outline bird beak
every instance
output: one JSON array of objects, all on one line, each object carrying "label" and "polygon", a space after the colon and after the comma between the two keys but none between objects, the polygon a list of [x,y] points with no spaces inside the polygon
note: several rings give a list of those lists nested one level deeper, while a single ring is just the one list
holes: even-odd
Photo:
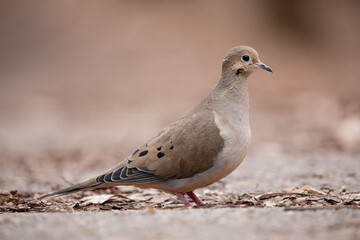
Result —
[{"label": "bird beak", "polygon": [[270,72],[273,72],[271,68],[263,63],[262,62],[258,62],[254,64],[256,65],[260,68]]}]

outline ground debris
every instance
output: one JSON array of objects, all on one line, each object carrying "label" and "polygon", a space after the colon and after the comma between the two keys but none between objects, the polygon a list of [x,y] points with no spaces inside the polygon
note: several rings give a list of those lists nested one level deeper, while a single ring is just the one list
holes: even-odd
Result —
[{"label": "ground debris", "polygon": [[[49,198],[42,200],[37,199],[38,194],[18,191],[0,192],[0,213],[9,212],[68,212],[81,211],[140,210],[145,210],[151,208],[151,213],[159,209],[186,209],[174,196],[152,189],[145,190],[134,188],[129,189],[115,188],[110,189],[90,191],[63,196]],[[317,189],[310,186],[306,186],[301,188],[297,187],[280,192],[272,193],[247,193],[240,195],[212,190],[204,190],[199,195],[206,204],[204,208],[246,207],[269,208],[283,208],[286,210],[315,210],[333,208],[331,209],[345,208],[360,209],[360,191],[336,191],[332,189]],[[198,208],[196,205],[192,208]]]}]

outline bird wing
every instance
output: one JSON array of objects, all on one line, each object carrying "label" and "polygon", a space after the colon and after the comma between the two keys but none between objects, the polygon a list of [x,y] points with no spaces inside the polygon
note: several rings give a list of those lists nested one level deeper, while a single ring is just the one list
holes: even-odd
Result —
[{"label": "bird wing", "polygon": [[213,161],[224,146],[224,141],[220,134],[220,131],[215,122],[213,112],[209,110],[204,110],[199,112],[188,115],[173,123],[161,131],[153,138],[134,152],[131,156],[126,159],[116,167],[102,175],[98,176],[96,181],[100,183],[109,183],[136,184],[154,182],[160,181],[168,179],[185,178],[190,177],[198,173],[205,171],[213,166]]}]

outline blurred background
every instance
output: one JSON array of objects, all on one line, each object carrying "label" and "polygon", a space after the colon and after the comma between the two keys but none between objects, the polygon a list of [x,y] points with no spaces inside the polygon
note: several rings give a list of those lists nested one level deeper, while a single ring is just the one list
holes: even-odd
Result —
[{"label": "blurred background", "polygon": [[49,189],[47,182],[65,185],[57,178],[62,177],[75,181],[108,168],[127,156],[165,126],[190,111],[216,84],[220,76],[222,58],[227,50],[236,45],[250,45],[259,52],[261,60],[274,70],[273,74],[263,71],[256,72],[249,79],[251,108],[252,143],[247,159],[288,156],[312,152],[321,153],[359,154],[360,148],[360,27],[360,2],[355,0],[341,1],[293,1],[279,0],[233,1],[49,1],[45,0],[27,1],[10,1],[0,0],[0,189],[20,188]]}]

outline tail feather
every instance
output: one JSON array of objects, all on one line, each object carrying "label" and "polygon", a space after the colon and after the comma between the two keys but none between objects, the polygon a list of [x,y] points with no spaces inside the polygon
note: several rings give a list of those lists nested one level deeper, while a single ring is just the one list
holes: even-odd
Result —
[{"label": "tail feather", "polygon": [[[38,198],[40,200],[47,197],[58,195],[62,195],[71,193],[87,189],[92,189],[96,188],[109,187],[114,185],[110,183],[99,182],[97,181],[98,177],[99,176],[92,178],[91,178],[82,182],[60,190],[47,194],[43,195]],[[105,174],[112,172],[124,166],[124,162],[120,163],[114,167],[104,172],[103,174]]]},{"label": "tail feather", "polygon": [[90,189],[98,187],[103,184],[96,181],[96,178],[92,178],[85,181],[60,190],[47,194],[43,195],[38,198],[40,200],[47,197],[57,195],[62,195],[71,193],[79,191],[86,189]]}]

